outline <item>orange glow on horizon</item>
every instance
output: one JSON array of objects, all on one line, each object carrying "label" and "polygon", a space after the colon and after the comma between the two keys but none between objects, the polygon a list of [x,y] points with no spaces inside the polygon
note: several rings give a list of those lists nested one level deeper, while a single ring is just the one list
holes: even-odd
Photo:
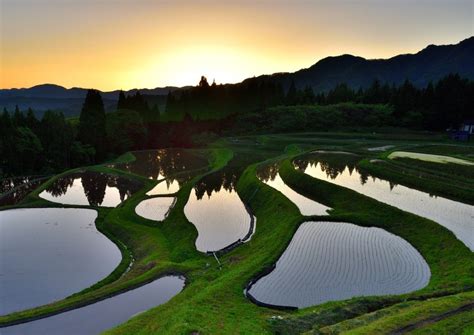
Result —
[{"label": "orange glow on horizon", "polygon": [[[348,53],[369,58],[386,58],[400,53],[415,52],[429,44],[456,43],[472,34],[472,14],[460,5],[448,12],[442,5],[426,8],[408,4],[411,9],[409,13],[400,5],[349,3],[342,1],[308,3],[304,1],[287,2],[278,0],[253,2],[243,0],[230,2],[200,1],[185,1],[159,2],[139,0],[133,2],[105,0],[98,1],[16,0],[1,0],[0,88],[25,87],[46,83],[52,83],[68,87],[92,87],[104,90],[196,85],[201,75],[220,83],[235,83],[249,77],[278,72],[291,72],[310,66],[323,57]],[[451,27],[433,36],[433,26]],[[393,22],[391,29],[385,20],[388,14]],[[420,24],[420,12],[428,21]],[[410,35],[405,30],[415,31]]]}]

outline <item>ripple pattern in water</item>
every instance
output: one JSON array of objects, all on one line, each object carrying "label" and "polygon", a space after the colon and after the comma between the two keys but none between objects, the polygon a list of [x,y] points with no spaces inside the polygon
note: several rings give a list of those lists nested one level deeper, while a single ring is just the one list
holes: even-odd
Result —
[{"label": "ripple pattern in water", "polygon": [[327,212],[330,208],[321,204],[298,193],[285,184],[278,172],[273,179],[263,180],[266,184],[274,188],[282,193],[291,201],[297,206],[300,211],[302,215],[308,216],[315,215],[327,215]]},{"label": "ripple pattern in water", "polygon": [[211,195],[205,194],[199,200],[196,194],[196,191],[192,191],[185,207],[184,212],[188,220],[195,225],[198,231],[198,237],[196,241],[196,249],[203,252],[217,251],[222,249],[237,241],[246,237],[251,229],[251,219],[250,215],[236,192],[222,188],[218,191],[212,191]]},{"label": "ripple pattern in water", "polygon": [[135,211],[138,215],[150,220],[162,221],[168,216],[169,212],[174,205],[176,198],[174,197],[156,197],[158,198],[153,198],[141,201],[136,207]]},{"label": "ripple pattern in water", "polygon": [[440,224],[454,233],[457,238],[461,241],[474,252],[474,206],[455,201],[441,197],[434,197],[427,193],[423,192],[400,185],[394,185],[388,181],[373,177],[367,176],[362,176],[355,168],[351,169],[346,167],[337,172],[331,170],[330,164],[325,168],[319,163],[310,163],[303,169],[304,173],[316,178],[341,186],[346,187],[384,203],[391,205],[400,209],[432,220]]},{"label": "ripple pattern in water", "polygon": [[277,306],[292,306],[302,308],[331,301],[348,299],[352,297],[397,294],[403,294],[423,288],[428,284],[430,276],[429,267],[418,251],[403,239],[379,228],[366,228],[347,223],[325,222],[305,222],[298,229],[290,244],[276,264],[275,269],[252,285],[248,293],[258,301]]},{"label": "ripple pattern in water", "polygon": [[97,216],[97,211],[88,209],[54,208],[30,208],[0,211],[0,314],[5,314],[45,304],[61,299],[88,287],[102,279],[114,270],[121,260],[121,253],[117,246],[97,230],[94,222]]},{"label": "ripple pattern in water", "polygon": [[93,304],[46,318],[14,326],[4,328],[0,328],[1,335],[36,335],[40,334],[49,335],[90,335],[99,334],[108,329],[125,322],[136,314],[165,303],[182,290],[185,282],[184,278],[175,276],[166,276],[146,285]]}]

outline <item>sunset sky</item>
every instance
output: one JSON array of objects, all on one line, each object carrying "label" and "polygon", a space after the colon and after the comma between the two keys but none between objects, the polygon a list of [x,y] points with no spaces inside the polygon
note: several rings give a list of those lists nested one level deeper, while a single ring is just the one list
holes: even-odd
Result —
[{"label": "sunset sky", "polygon": [[236,82],[251,76],[274,72],[293,71],[310,66],[320,59],[330,55],[349,53],[369,58],[385,58],[401,53],[415,52],[430,44],[452,44],[474,35],[474,1],[404,0],[316,1],[257,1],[223,1],[81,0],[1,0],[0,88],[27,87],[43,83],[53,83],[69,87],[92,87],[104,90],[152,87],[171,85],[195,85],[203,74],[219,83]]}]

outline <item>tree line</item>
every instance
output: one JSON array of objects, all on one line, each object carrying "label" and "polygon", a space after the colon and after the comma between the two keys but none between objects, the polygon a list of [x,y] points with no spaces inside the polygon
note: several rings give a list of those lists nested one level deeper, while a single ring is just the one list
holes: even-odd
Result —
[{"label": "tree line", "polygon": [[388,105],[393,109],[391,125],[434,130],[441,130],[451,126],[458,126],[464,119],[474,117],[474,82],[463,78],[456,74],[451,74],[441,78],[437,83],[429,83],[425,88],[418,88],[407,79],[401,86],[390,85],[375,79],[369,87],[365,88],[353,89],[343,82],[327,92],[314,93],[311,87],[298,88],[293,81],[285,91],[280,83],[267,79],[252,78],[238,84],[226,85],[209,85],[206,78],[202,77],[198,86],[180,92],[172,92],[168,94],[165,114],[180,119],[187,115],[195,119],[219,119],[234,115],[245,117],[252,113],[261,112],[276,106],[325,105],[331,105],[350,102],[360,104],[381,104]]}]

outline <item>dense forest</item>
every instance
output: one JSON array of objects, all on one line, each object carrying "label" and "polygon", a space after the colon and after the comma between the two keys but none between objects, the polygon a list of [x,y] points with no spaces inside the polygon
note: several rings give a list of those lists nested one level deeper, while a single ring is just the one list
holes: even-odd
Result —
[{"label": "dense forest", "polygon": [[408,81],[397,87],[375,80],[368,88],[355,90],[343,83],[326,92],[314,93],[310,87],[298,88],[293,82],[286,92],[280,85],[272,81],[248,80],[238,84],[226,85],[209,84],[206,78],[202,77],[198,85],[188,89],[168,93],[165,111],[161,112],[156,105],[150,106],[146,97],[137,92],[127,95],[120,91],[116,112],[106,113],[100,91],[88,90],[79,119],[66,119],[61,112],[48,111],[38,120],[32,110],[20,111],[18,107],[12,112],[4,110],[0,117],[0,132],[1,174],[6,176],[32,173],[39,174],[56,172],[72,167],[101,162],[130,150],[165,147],[186,147],[206,144],[222,134],[230,135],[256,132],[321,131],[349,128],[400,127],[438,131],[457,126],[464,120],[474,118],[474,82],[452,73],[435,83],[430,83],[424,88],[418,88]]}]

